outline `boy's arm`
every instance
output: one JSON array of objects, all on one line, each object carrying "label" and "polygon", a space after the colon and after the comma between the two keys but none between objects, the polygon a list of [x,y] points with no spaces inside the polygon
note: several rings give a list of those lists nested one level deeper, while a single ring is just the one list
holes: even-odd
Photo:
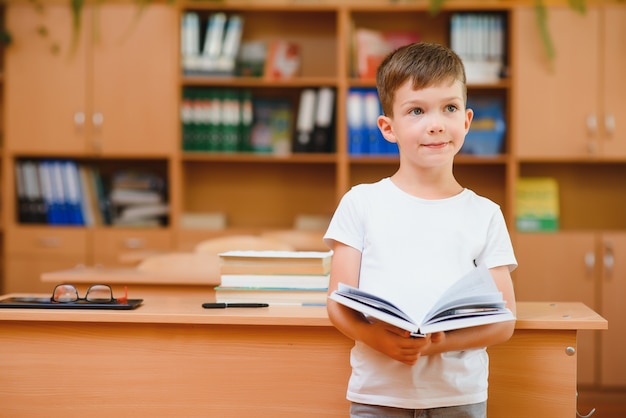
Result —
[{"label": "boy's arm", "polygon": [[[425,355],[436,354],[451,351],[456,351],[490,346],[505,342],[510,339],[514,331],[515,325],[515,321],[508,321],[499,323],[474,327],[434,334],[432,338],[433,342],[422,354]],[[516,315],[516,303],[512,281],[509,270],[507,266],[500,266],[489,270],[499,290],[501,291],[509,309]]]},{"label": "boy's arm", "polygon": [[[430,337],[422,338],[410,338],[408,332],[381,321],[374,322],[367,319],[360,313],[328,298],[327,308],[329,319],[338,330],[350,339],[363,342],[372,348],[398,361],[411,365],[415,363],[421,354],[431,343]],[[344,244],[335,242],[333,248],[333,252],[329,289],[329,294],[337,289],[339,281],[358,288],[361,259],[361,252]]]}]

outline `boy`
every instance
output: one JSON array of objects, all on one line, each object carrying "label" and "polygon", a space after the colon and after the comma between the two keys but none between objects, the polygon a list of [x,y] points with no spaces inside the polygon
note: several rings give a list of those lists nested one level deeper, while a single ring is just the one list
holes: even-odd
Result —
[{"label": "boy", "polygon": [[[376,81],[383,112],[376,122],[385,139],[399,146],[400,166],[394,174],[375,183],[355,186],[342,198],[325,235],[325,240],[334,251],[329,292],[335,291],[340,281],[392,300],[397,294],[410,295],[419,303],[421,293],[439,294],[452,282],[479,264],[486,264],[509,309],[515,314],[515,299],[510,273],[517,265],[503,215],[498,205],[461,186],[453,176],[453,158],[460,150],[471,123],[474,112],[466,107],[466,80],[463,64],[456,54],[443,46],[427,43],[418,43],[402,47],[387,56],[378,69]],[[486,417],[488,362],[486,347],[509,340],[514,330],[514,321],[431,334],[423,338],[410,338],[407,332],[380,321],[375,321],[329,299],[327,306],[329,317],[336,328],[355,342],[351,355],[352,372],[346,397],[351,401],[351,417]]]}]

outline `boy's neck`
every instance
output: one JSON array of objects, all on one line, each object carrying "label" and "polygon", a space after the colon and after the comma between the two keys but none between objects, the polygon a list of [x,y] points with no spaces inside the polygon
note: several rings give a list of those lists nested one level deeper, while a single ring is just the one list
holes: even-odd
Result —
[{"label": "boy's neck", "polygon": [[457,181],[452,173],[448,171],[444,173],[431,170],[419,173],[411,172],[407,173],[400,168],[395,174],[391,176],[391,180],[395,185],[406,193],[419,198],[433,200],[449,198],[462,192],[463,188]]}]

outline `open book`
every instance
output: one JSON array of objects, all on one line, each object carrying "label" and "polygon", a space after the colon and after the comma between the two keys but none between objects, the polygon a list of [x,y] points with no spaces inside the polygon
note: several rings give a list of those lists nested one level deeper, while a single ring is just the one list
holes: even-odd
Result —
[{"label": "open book", "polygon": [[330,298],[348,307],[361,312],[366,315],[388,323],[411,332],[411,336],[422,336],[431,333],[513,320],[516,318],[507,307],[487,268],[483,266],[479,266],[460,278],[450,287],[433,304],[427,305],[416,295],[415,301],[409,306],[398,307],[391,302],[356,288],[340,283],[338,289],[331,293]]}]

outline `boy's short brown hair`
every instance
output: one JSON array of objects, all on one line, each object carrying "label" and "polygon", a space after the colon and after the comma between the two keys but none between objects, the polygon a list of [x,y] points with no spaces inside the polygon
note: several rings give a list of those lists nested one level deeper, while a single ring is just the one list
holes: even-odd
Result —
[{"label": "boy's short brown hair", "polygon": [[459,56],[447,47],[435,43],[418,42],[401,47],[390,53],[383,61],[377,69],[376,80],[377,89],[383,112],[386,116],[393,116],[393,102],[396,91],[408,79],[412,80],[413,89],[421,89],[450,80],[451,82],[458,80],[462,82],[464,100],[467,100],[466,78],[464,66]]}]

